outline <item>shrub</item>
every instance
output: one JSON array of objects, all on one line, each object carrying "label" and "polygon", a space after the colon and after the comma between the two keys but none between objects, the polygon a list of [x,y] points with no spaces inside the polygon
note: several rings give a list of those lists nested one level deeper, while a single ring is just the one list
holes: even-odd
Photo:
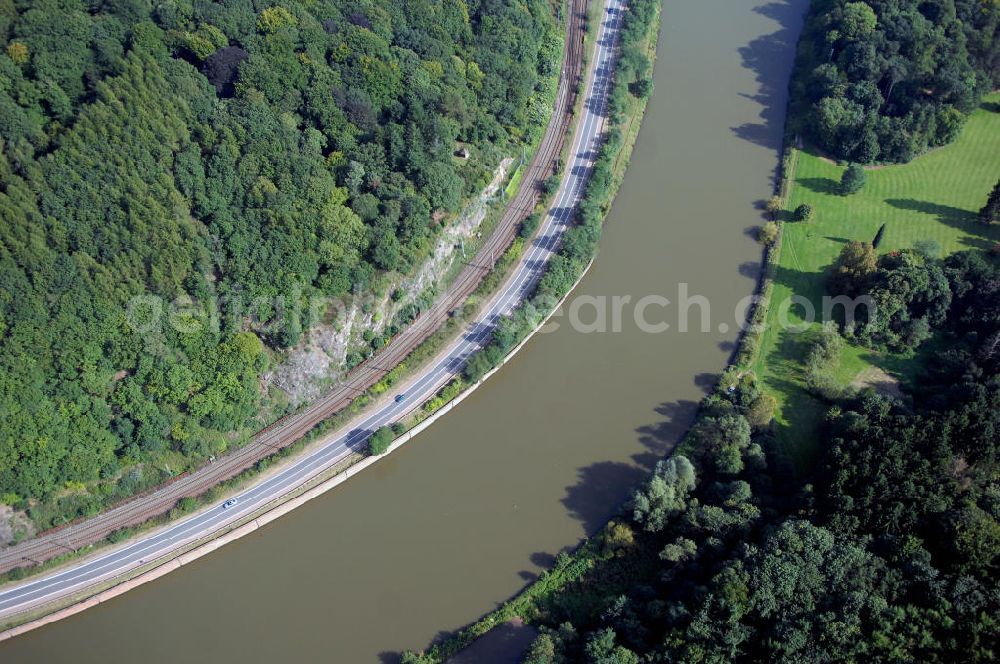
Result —
[{"label": "shrub", "polygon": [[868,282],[878,266],[878,260],[874,247],[866,242],[851,241],[844,246],[833,267],[828,282],[828,292],[832,295],[846,294],[851,295],[864,291],[867,287]]},{"label": "shrub", "polygon": [[666,561],[674,563],[682,562],[694,558],[697,552],[697,546],[695,542],[689,539],[682,537],[678,537],[670,544],[666,545],[659,555],[660,559]]},{"label": "shrub", "polygon": [[943,250],[941,244],[935,240],[927,238],[918,240],[914,244],[914,251],[927,259],[935,259],[941,256]]},{"label": "shrub", "polygon": [[751,403],[745,415],[747,420],[753,429],[760,430],[767,428],[771,424],[777,404],[776,399],[772,396],[768,394],[761,394]]},{"label": "shrub", "polygon": [[772,196],[765,204],[765,211],[769,218],[773,220],[776,220],[783,207],[782,199],[778,196]]},{"label": "shrub", "polygon": [[526,239],[532,236],[539,226],[541,219],[540,213],[536,212],[526,217],[521,223],[519,230],[519,237]]},{"label": "shrub", "polygon": [[606,556],[615,555],[627,549],[632,548],[635,544],[635,536],[631,527],[626,523],[611,521],[605,531],[604,542],[604,551]]},{"label": "shrub", "polygon": [[634,96],[640,99],[647,99],[653,90],[653,84],[651,80],[646,78],[635,81],[631,84],[630,89]]},{"label": "shrub", "polygon": [[743,471],[744,465],[741,454],[741,450],[735,447],[722,447],[715,451],[714,456],[715,466],[719,473],[729,475],[736,475]]},{"label": "shrub", "polygon": [[801,204],[796,209],[794,213],[794,217],[796,221],[809,221],[813,215],[813,207],[807,204]]},{"label": "shrub", "polygon": [[5,505],[12,506],[16,506],[21,502],[21,498],[15,493],[11,492],[7,492],[0,496],[0,504]]},{"label": "shrub", "polygon": [[981,222],[985,224],[990,224],[1000,218],[1000,180],[992,190],[985,205],[980,211],[978,217]]},{"label": "shrub", "polygon": [[112,531],[106,538],[112,543],[118,543],[127,539],[133,535],[136,529],[129,527],[125,527]]},{"label": "shrub", "polygon": [[559,174],[553,174],[544,180],[542,184],[542,189],[545,195],[549,195],[553,194],[558,190],[560,183],[560,178]]},{"label": "shrub", "polygon": [[862,165],[851,163],[842,175],[840,182],[839,188],[841,195],[847,196],[858,192],[863,188],[866,181],[866,173]]},{"label": "shrub", "polygon": [[773,221],[769,221],[759,228],[758,233],[758,241],[765,246],[772,246],[777,240],[779,233],[779,228],[777,223]]},{"label": "shrub", "polygon": [[664,529],[670,519],[686,508],[688,495],[697,483],[694,465],[684,456],[679,454],[668,459],[658,462],[655,472],[645,485],[636,491],[631,502],[633,513],[633,520],[644,527],[647,532],[658,532]]},{"label": "shrub", "polygon": [[380,427],[369,437],[369,451],[371,455],[375,456],[384,454],[388,449],[392,442],[394,437],[392,431],[389,427]]},{"label": "shrub", "polygon": [[884,237],[886,229],[886,224],[882,224],[878,230],[877,233],[872,242],[873,249],[878,249]]},{"label": "shrub", "polygon": [[833,376],[833,371],[839,363],[844,346],[844,341],[837,330],[835,324],[831,321],[824,324],[818,337],[807,355],[805,370],[806,383],[811,392],[824,399],[836,400],[844,396],[844,389],[836,381]]}]

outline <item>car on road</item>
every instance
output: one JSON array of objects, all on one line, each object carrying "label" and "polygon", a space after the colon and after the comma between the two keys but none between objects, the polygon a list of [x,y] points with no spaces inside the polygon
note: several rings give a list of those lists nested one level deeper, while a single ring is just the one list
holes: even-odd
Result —
[{"label": "car on road", "polygon": [[403,402],[406,398],[406,394],[397,394],[394,399],[395,403],[399,403]]},{"label": "car on road", "polygon": [[222,509],[228,509],[234,506],[238,503],[238,498],[232,498],[225,501],[222,505]]}]

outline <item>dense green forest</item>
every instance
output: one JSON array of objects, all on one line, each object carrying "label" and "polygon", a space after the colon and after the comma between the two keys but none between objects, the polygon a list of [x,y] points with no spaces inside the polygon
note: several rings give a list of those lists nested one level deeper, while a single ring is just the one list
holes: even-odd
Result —
[{"label": "dense green forest", "polygon": [[[96,510],[223,450],[245,431],[260,408],[259,378],[274,351],[297,343],[306,320],[278,314],[311,294],[335,297],[375,288],[387,273],[406,273],[430,253],[437,229],[490,178],[499,159],[540,136],[562,52],[556,5],[542,0],[393,0],[286,2],[174,0],[0,0],[0,337],[0,502],[28,508],[40,528]],[[136,297],[196,303],[170,312],[172,325],[148,324],[156,309]],[[218,325],[204,315],[208,301],[217,303]],[[472,159],[454,158],[458,145],[469,145]]]},{"label": "dense green forest", "polygon": [[[593,663],[775,661],[994,661],[1000,652],[1000,590],[997,580],[1000,546],[1000,267],[980,252],[966,252],[941,260],[915,250],[885,255],[859,286],[862,292],[889,291],[899,306],[878,320],[877,330],[907,327],[899,321],[924,320],[941,345],[906,403],[870,391],[830,398],[823,436],[823,459],[810,477],[794,477],[775,446],[769,424],[773,407],[751,374],[728,374],[704,406],[679,455],[662,462],[631,502],[631,518],[614,524],[602,535],[604,548],[588,575],[539,604],[542,631],[524,660],[533,664],[583,661]],[[872,346],[887,342],[875,333],[865,337]],[[940,284],[943,288],[906,287],[906,283]]]},{"label": "dense green forest", "polygon": [[983,94],[1000,86],[1000,4],[995,0],[814,0],[800,45],[797,72],[792,86],[793,129],[836,158],[864,163],[907,161],[928,148],[950,143],[958,134],[968,114],[977,107]]}]

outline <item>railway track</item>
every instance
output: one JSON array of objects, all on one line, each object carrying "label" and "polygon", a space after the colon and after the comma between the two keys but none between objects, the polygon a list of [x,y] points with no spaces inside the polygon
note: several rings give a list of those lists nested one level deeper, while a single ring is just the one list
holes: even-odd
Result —
[{"label": "railway track", "polygon": [[114,531],[139,524],[170,511],[181,498],[198,495],[252,467],[261,460],[294,443],[320,423],[343,409],[382,378],[388,370],[403,361],[418,346],[440,328],[476,289],[514,239],[521,221],[533,210],[540,196],[542,182],[554,173],[572,120],[572,115],[582,78],[587,0],[569,0],[563,70],[551,119],[537,151],[524,174],[518,192],[510,202],[492,234],[443,295],[381,350],[354,368],[337,387],[319,399],[261,429],[250,442],[193,471],[182,474],[147,492],[133,497],[96,516],[69,523],[42,533],[35,538],[0,551],[0,572],[37,564],[104,539]]}]

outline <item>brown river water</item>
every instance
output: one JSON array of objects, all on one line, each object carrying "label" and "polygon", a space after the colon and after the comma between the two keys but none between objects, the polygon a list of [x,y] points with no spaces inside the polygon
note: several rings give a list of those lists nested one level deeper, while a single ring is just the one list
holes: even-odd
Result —
[{"label": "brown river water", "polygon": [[[653,94],[628,173],[607,221],[599,257],[575,294],[608,298],[608,332],[575,332],[564,315],[557,331],[536,336],[519,355],[461,405],[404,448],[343,485],[255,533],[169,575],[97,607],[0,645],[0,662],[144,663],[393,662],[402,648],[423,648],[439,633],[471,622],[521,589],[561,551],[600,527],[690,422],[699,399],[725,365],[736,337],[737,303],[752,291],[762,255],[747,231],[761,221],[753,204],[769,195],[784,118],[787,84],[806,0],[665,0]],[[700,332],[699,306],[692,306],[690,331],[680,333],[679,284],[711,303],[710,331]],[[671,324],[665,333],[642,331],[634,320],[634,303],[648,295],[664,296],[673,304],[648,306],[646,320]],[[610,297],[632,296],[622,310],[620,332],[612,332]],[[594,322],[594,306],[579,309],[583,322]]]}]

